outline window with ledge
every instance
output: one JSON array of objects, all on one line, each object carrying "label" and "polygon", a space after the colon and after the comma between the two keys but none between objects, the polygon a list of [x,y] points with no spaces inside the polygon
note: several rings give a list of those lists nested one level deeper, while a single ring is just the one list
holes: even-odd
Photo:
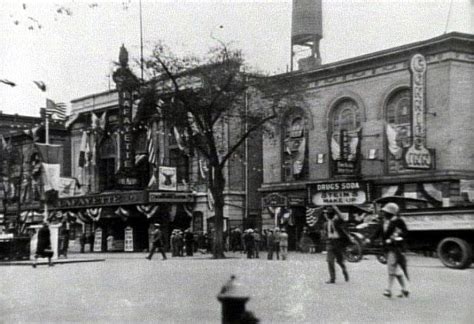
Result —
[{"label": "window with ledge", "polygon": [[303,112],[299,111],[288,116],[285,119],[283,126],[282,139],[283,143],[282,148],[282,169],[283,181],[292,181],[305,179],[307,175],[306,159],[306,139],[305,120],[303,116]]},{"label": "window with ledge", "polygon": [[411,130],[412,126],[411,119],[411,97],[409,89],[404,89],[393,94],[389,99],[386,106],[386,113],[385,117],[386,123],[386,157],[388,173],[397,173],[410,172],[404,167],[403,160],[403,149],[408,148],[411,144]]}]

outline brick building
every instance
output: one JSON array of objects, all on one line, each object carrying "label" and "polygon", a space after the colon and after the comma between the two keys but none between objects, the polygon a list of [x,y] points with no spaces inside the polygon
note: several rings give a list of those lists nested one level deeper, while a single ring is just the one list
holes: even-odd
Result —
[{"label": "brick building", "polygon": [[262,213],[265,226],[285,223],[289,229],[293,249],[305,225],[307,208],[338,204],[349,219],[361,211],[350,206],[365,204],[378,197],[390,195],[424,198],[433,206],[447,206],[465,203],[472,199],[474,183],[474,103],[473,99],[474,69],[474,36],[469,34],[450,33],[435,38],[316,67],[312,70],[292,72],[272,77],[276,83],[281,79],[290,79],[301,86],[298,94],[304,97],[299,103],[289,107],[281,119],[281,127],[273,138],[265,137],[263,145],[264,182],[260,190],[264,196]]}]

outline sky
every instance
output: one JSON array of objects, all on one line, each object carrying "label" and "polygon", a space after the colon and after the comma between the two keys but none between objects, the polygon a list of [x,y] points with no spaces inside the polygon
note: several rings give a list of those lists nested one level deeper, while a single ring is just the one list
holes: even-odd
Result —
[{"label": "sky", "polygon": [[[128,50],[131,60],[140,58],[140,46],[139,0],[120,0],[98,1],[89,0],[61,1],[42,0],[22,1],[2,0],[0,11],[0,79],[7,79],[16,83],[16,88],[0,83],[0,109],[3,113],[39,116],[39,107],[44,107],[46,98],[65,103],[70,107],[70,101],[88,95],[108,90],[113,85],[110,76],[114,61],[118,60],[119,48],[123,43]],[[144,53],[146,57],[158,41],[162,41],[177,54],[190,53],[204,55],[209,48],[218,44],[216,39],[231,44],[235,49],[242,49],[248,63],[256,69],[272,74],[285,73],[290,63],[291,0],[200,0],[142,0],[142,10]],[[323,38],[320,45],[323,64],[435,37],[447,32],[474,33],[474,0],[323,0]],[[33,80],[44,82],[48,89],[43,93],[34,85]]]}]

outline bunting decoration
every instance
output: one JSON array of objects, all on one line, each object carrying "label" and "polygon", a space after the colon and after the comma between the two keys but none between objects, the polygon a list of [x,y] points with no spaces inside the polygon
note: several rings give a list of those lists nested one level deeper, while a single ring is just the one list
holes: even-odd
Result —
[{"label": "bunting decoration", "polygon": [[309,227],[314,227],[317,223],[324,207],[315,207],[317,208],[306,207],[306,222]]},{"label": "bunting decoration", "polygon": [[86,210],[86,214],[94,221],[96,222],[100,219],[102,211],[102,208],[87,208]]},{"label": "bunting decoration", "polygon": [[183,208],[184,210],[189,217],[192,217],[193,215],[193,210],[192,210],[193,208],[185,204],[184,203]]},{"label": "bunting decoration", "polygon": [[121,217],[124,221],[130,216],[130,212],[124,208],[122,207],[118,207],[115,212],[115,214]]},{"label": "bunting decoration", "polygon": [[81,211],[78,211],[77,214],[74,214],[77,216],[77,220],[78,222],[83,224],[88,223],[89,223],[89,222],[86,217],[85,217]]},{"label": "bunting decoration", "polygon": [[157,184],[157,180],[155,174],[153,173],[151,178],[150,179],[149,183],[148,183],[147,187],[150,188]]},{"label": "bunting decoration", "polygon": [[199,159],[198,161],[199,167],[200,175],[203,180],[207,179],[208,174],[209,170],[207,163],[203,159]]},{"label": "bunting decoration", "polygon": [[148,205],[137,205],[136,207],[139,212],[145,215],[148,219],[154,216],[158,209],[159,209],[159,205],[154,205],[150,204]]}]

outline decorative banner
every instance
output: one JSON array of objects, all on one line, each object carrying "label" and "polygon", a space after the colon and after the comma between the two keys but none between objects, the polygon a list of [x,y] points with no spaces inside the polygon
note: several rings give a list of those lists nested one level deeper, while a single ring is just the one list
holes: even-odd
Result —
[{"label": "decorative banner", "polygon": [[415,54],[411,59],[410,66],[412,85],[412,144],[404,153],[404,159],[406,168],[411,169],[431,169],[433,166],[433,159],[432,152],[426,148],[425,95],[425,89],[427,64],[423,55],[419,54]]},{"label": "decorative banner", "polygon": [[122,207],[118,207],[115,212],[115,214],[122,218],[124,221],[130,216],[130,212]]},{"label": "decorative banner", "polygon": [[113,79],[117,86],[119,101],[119,127],[120,147],[119,169],[117,183],[124,189],[130,189],[138,186],[138,180],[134,166],[134,161],[135,155],[133,141],[133,108],[133,96],[139,85],[138,79],[128,67],[128,52],[122,44],[119,56],[120,67],[113,73]]},{"label": "decorative banner", "polygon": [[148,205],[137,205],[136,207],[139,212],[143,214],[148,218],[151,218],[156,212],[159,208],[159,204],[154,206],[150,204]]},{"label": "decorative banner", "polygon": [[345,182],[337,182],[321,183],[308,186],[309,196],[313,204],[317,206],[334,205],[360,205],[370,200],[369,192],[370,193],[369,183],[360,181],[349,181]]},{"label": "decorative banner", "polygon": [[331,155],[333,162],[333,171],[335,175],[354,175],[359,173],[360,167],[360,150],[361,144],[362,128],[352,131],[342,130],[340,131],[339,140],[339,144],[334,133],[331,137],[331,141],[330,145],[331,149]]},{"label": "decorative banner", "polygon": [[99,220],[101,216],[102,208],[88,208],[87,210],[86,208],[86,213],[92,220],[96,222],[99,221]]},{"label": "decorative banner", "polygon": [[159,169],[159,189],[161,190],[172,191],[176,191],[177,189],[177,177],[176,168],[174,167],[168,167],[160,166]]}]

